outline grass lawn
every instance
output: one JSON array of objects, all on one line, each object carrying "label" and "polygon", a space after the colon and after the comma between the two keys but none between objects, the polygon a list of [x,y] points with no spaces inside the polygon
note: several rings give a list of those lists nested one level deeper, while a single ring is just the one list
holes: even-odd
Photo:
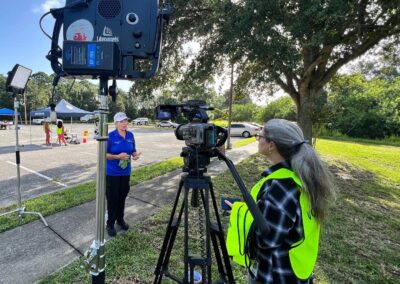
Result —
[{"label": "grass lawn", "polygon": [[[47,216],[75,206],[94,200],[96,197],[96,185],[94,181],[71,187],[64,190],[55,192],[51,194],[41,196],[25,201],[24,206],[31,211],[40,212],[43,216]],[[183,163],[182,158],[176,157],[154,164],[141,167],[132,171],[131,180],[131,185],[135,185],[142,182],[164,174],[176,169],[182,167]],[[19,218],[17,214],[11,214],[0,217],[0,233],[30,222],[37,220],[39,218],[34,215],[24,215],[24,218]],[[0,213],[8,212],[16,208],[16,204],[2,209],[0,209]]]},{"label": "grass lawn", "polygon": [[[318,140],[317,149],[329,165],[334,174],[337,190],[336,199],[332,205],[322,229],[319,259],[315,271],[316,283],[399,283],[400,271],[399,263],[400,237],[400,148],[393,147],[327,140]],[[125,234],[119,235],[105,246],[107,253],[106,260],[107,266],[106,273],[107,283],[151,283],[153,279],[153,271],[157,261],[171,207],[167,205],[150,218]],[[79,266],[79,261],[75,261],[58,272],[43,279],[41,283],[90,283],[91,279]],[[261,173],[268,165],[260,155],[253,155],[237,167],[248,189],[254,184]],[[226,172],[213,179],[213,183],[218,204],[221,196],[239,197],[240,194],[230,174]],[[170,269],[182,270],[181,248],[183,243],[180,229],[171,258]],[[245,271],[233,264],[236,283],[247,283]],[[223,216],[223,223],[227,224],[228,218]]]},{"label": "grass lawn", "polygon": [[[24,205],[29,211],[40,212],[44,217],[93,200],[96,198],[96,185],[94,181],[90,182],[71,187],[64,190],[41,196],[28,200],[24,201]],[[131,184],[132,186],[182,167],[183,165],[183,161],[181,157],[175,157],[162,162],[141,167],[132,171],[131,180]],[[39,218],[35,215],[23,215],[23,218],[19,218],[17,214],[11,214],[0,217],[0,233],[14,228],[21,225],[34,221]],[[253,142],[255,138],[249,138],[236,141],[233,148],[238,148]],[[0,209],[0,214],[14,210],[18,205],[13,205]]]}]

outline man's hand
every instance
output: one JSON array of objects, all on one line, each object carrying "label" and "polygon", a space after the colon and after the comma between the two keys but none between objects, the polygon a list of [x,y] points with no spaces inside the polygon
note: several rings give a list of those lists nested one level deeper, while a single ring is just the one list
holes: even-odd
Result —
[{"label": "man's hand", "polygon": [[140,158],[141,152],[134,152],[132,156],[133,161],[134,160],[138,160]]},{"label": "man's hand", "polygon": [[117,155],[119,160],[129,160],[129,155],[128,154],[123,152],[124,153],[121,153]]}]

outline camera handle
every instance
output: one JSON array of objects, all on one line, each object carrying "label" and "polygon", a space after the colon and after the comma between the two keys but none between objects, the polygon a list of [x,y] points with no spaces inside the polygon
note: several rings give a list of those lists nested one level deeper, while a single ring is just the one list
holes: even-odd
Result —
[{"label": "camera handle", "polygon": [[248,208],[254,219],[254,222],[262,234],[268,234],[270,230],[263,216],[256,203],[248,191],[244,183],[236,169],[232,161],[225,156],[222,152],[217,149],[214,149],[215,153],[219,159],[224,161],[227,165],[229,169],[243,196],[243,198],[248,207]]}]

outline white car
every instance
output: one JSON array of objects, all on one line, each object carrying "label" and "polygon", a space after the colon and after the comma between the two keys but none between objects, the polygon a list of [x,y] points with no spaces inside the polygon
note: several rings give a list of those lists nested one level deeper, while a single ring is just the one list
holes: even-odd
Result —
[{"label": "white car", "polygon": [[262,128],[261,128],[258,126],[253,125],[249,123],[243,123],[245,122],[241,123],[232,123],[230,132],[231,136],[243,136],[241,137],[247,138],[253,136],[259,132]]},{"label": "white car", "polygon": [[149,123],[149,119],[144,117],[139,117],[141,118],[137,118],[133,120],[132,119],[132,124],[137,125],[148,125]]},{"label": "white car", "polygon": [[159,127],[165,127],[174,128],[178,127],[179,124],[175,123],[171,121],[161,121],[157,122],[156,126]]}]

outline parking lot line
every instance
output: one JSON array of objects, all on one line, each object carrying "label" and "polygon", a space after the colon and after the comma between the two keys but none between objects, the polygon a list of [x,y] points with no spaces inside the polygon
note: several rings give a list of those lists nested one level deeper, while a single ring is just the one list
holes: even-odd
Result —
[{"label": "parking lot line", "polygon": [[[41,177],[52,182],[62,186],[65,187],[67,187],[67,185],[63,183],[55,181],[51,178],[37,172],[20,165],[20,169],[21,168],[40,177]],[[10,161],[6,161],[6,162],[15,166],[16,166],[16,163]]]}]

